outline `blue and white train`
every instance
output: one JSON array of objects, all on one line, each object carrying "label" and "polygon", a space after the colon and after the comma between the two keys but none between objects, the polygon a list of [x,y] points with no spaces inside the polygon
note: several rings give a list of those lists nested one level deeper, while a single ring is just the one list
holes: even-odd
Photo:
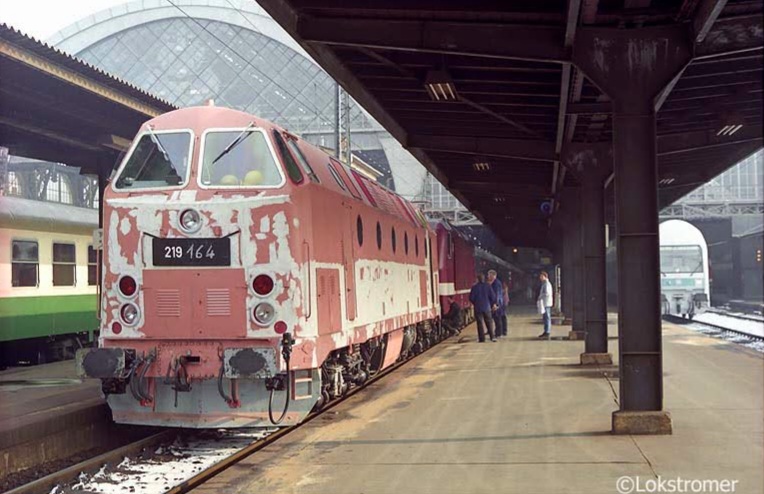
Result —
[{"label": "blue and white train", "polygon": [[690,223],[680,220],[668,220],[661,223],[659,228],[660,244],[661,288],[662,311],[664,315],[672,315],[692,319],[694,315],[704,311],[710,305],[708,247],[701,231]]},{"label": "blue and white train", "polygon": [[[663,315],[679,317],[691,319],[708,308],[710,299],[708,248],[704,237],[700,230],[688,222],[680,220],[666,220],[659,225],[660,245],[660,254],[661,310]],[[607,253],[607,280],[608,302],[613,308],[617,305],[617,275],[616,248],[610,247]]]}]

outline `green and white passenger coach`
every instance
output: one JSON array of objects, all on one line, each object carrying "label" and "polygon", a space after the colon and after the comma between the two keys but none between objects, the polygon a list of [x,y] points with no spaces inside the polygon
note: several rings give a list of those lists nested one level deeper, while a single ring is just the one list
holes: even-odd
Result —
[{"label": "green and white passenger coach", "polygon": [[14,365],[26,363],[37,363],[71,357],[76,349],[91,340],[99,325],[96,318],[98,268],[96,251],[93,247],[93,232],[98,226],[97,210],[57,203],[45,202],[10,196],[0,197],[0,365]]}]

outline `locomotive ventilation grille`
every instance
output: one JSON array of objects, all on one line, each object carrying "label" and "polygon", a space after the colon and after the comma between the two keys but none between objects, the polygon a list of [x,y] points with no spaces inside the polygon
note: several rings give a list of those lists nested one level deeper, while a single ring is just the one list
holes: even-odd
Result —
[{"label": "locomotive ventilation grille", "polygon": [[209,317],[225,317],[230,316],[231,312],[230,299],[230,293],[229,289],[223,288],[210,288],[206,290],[206,315]]},{"label": "locomotive ventilation grille", "polygon": [[169,289],[162,289],[157,290],[156,299],[156,306],[157,316],[162,317],[180,317],[181,313],[180,306],[180,297],[179,290]]}]

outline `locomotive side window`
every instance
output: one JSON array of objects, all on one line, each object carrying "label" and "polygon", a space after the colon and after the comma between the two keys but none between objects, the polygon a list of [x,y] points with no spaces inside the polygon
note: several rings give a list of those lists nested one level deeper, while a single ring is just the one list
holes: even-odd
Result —
[{"label": "locomotive side window", "polygon": [[[209,186],[217,188],[236,187],[277,187],[283,184],[284,178],[264,135],[262,131],[253,127],[242,129],[210,130],[205,132],[202,142],[202,164],[200,174],[200,182],[202,186]],[[297,172],[303,177],[296,164]]]},{"label": "locomotive side window", "polygon": [[280,155],[286,167],[287,173],[292,181],[296,183],[301,183],[304,179],[299,167],[294,157],[290,152],[282,136],[278,131],[274,130],[273,133],[274,139]]},{"label": "locomotive side window", "polygon": [[38,284],[38,276],[39,254],[38,243],[35,241],[12,241],[12,287],[36,287]]},{"label": "locomotive side window", "polygon": [[91,286],[97,285],[97,261],[98,257],[97,252],[92,246],[88,246],[88,285]]},{"label": "locomotive side window", "polygon": [[382,231],[381,226],[379,222],[377,222],[376,227],[377,244],[379,249],[382,249]]},{"label": "locomotive side window", "polygon": [[332,159],[329,160],[334,164],[336,170],[343,180],[343,181],[347,187],[347,189],[355,198],[360,200],[361,197],[357,189],[354,185],[344,166],[338,162]]},{"label": "locomotive side window", "polygon": [[359,214],[357,218],[357,237],[359,246],[363,246],[363,223],[362,219]]},{"label": "locomotive side window", "polygon": [[302,167],[306,173],[313,182],[319,183],[320,181],[310,165],[308,161],[300,149],[297,143],[294,138],[287,137],[287,145]]},{"label": "locomotive side window", "polygon": [[407,256],[409,252],[409,245],[407,232],[404,232],[404,251]]},{"label": "locomotive side window", "polygon": [[344,190],[347,191],[347,187],[342,180],[338,173],[334,167],[332,162],[330,161],[327,165],[328,168],[330,172],[339,186]]},{"label": "locomotive side window", "polygon": [[129,156],[115,183],[116,189],[130,189],[162,188],[184,186],[188,178],[189,165],[192,149],[192,136],[190,132],[184,131],[158,131],[148,130],[138,139]]},{"label": "locomotive side window", "polygon": [[52,264],[53,276],[53,286],[75,286],[76,282],[75,270],[76,266],[76,253],[74,244],[53,243],[53,260]]},{"label": "locomotive side window", "polygon": [[394,226],[391,230],[391,241],[393,253],[397,252],[396,251],[396,232]]}]

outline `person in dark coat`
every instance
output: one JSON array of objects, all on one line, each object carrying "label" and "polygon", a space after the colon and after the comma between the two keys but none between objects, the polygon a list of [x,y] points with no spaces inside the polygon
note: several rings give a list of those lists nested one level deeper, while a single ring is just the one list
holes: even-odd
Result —
[{"label": "person in dark coat", "polygon": [[463,326],[463,316],[461,306],[455,301],[453,297],[449,297],[450,304],[448,313],[445,314],[442,319],[443,327],[451,334],[458,334]]},{"label": "person in dark coat", "polygon": [[495,294],[497,300],[492,312],[492,316],[495,324],[495,333],[496,337],[507,336],[507,332],[506,307],[504,295],[504,284],[497,278],[497,274],[495,270],[489,270],[488,273],[487,282],[491,287]]},{"label": "person in dark coat", "polygon": [[492,309],[497,303],[495,292],[485,281],[484,275],[478,274],[476,282],[471,289],[470,295],[469,299],[474,306],[478,329],[478,342],[485,342],[485,333],[486,327],[491,341],[495,342],[494,329],[494,324],[492,316]]}]

